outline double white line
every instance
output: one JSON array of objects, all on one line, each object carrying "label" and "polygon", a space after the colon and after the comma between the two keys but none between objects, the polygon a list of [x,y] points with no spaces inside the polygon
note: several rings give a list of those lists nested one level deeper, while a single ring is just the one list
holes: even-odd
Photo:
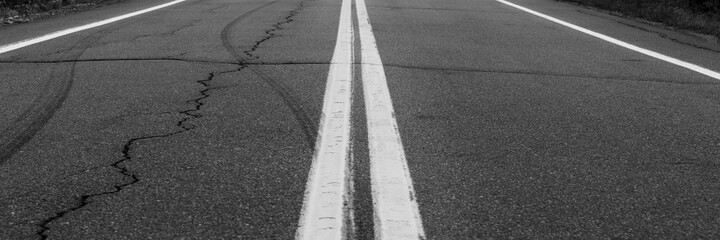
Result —
[{"label": "double white line", "polygon": [[[351,108],[353,69],[354,30],[351,17],[351,0],[343,0],[341,9],[337,41],[329,71],[319,134],[306,192],[297,239],[338,239],[353,238],[351,186],[352,177],[350,166],[352,157],[350,137],[351,133]],[[416,200],[395,117],[383,67],[369,20],[364,0],[355,0],[361,45],[362,77],[368,128],[368,135],[375,234],[375,239],[425,239],[424,233]]]}]

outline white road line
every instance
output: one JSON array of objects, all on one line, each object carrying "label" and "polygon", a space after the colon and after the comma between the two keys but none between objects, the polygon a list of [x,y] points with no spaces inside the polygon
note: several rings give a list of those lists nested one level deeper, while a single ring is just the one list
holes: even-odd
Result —
[{"label": "white road line", "polygon": [[425,235],[412,183],[391,101],[384,70],[369,20],[364,0],[356,0],[356,7],[360,40],[361,44],[362,76],[368,128],[369,151],[371,168],[371,183],[374,209],[375,239],[424,239]]},{"label": "white road line", "polygon": [[350,144],[351,124],[351,105],[353,69],[353,31],[351,15],[351,0],[343,0],[341,9],[337,40],[328,76],[318,137],[315,154],[309,176],[298,230],[296,234],[296,239],[314,240],[319,239],[344,239],[351,230],[353,226],[347,226],[348,219],[352,218],[351,207],[351,200],[349,196],[350,186],[350,166],[351,148]]},{"label": "white road line", "polygon": [[29,39],[24,40],[6,45],[0,46],[0,54],[1,54],[18,49],[35,44],[81,31],[97,27],[132,17],[156,10],[170,6],[187,0],[177,0],[149,8],[126,14],[108,19],[88,24],[81,26],[63,30],[55,32],[35,38]]},{"label": "white road line", "polygon": [[697,65],[674,58],[649,50],[642,48],[636,46],[619,40],[581,27],[535,11],[503,0],[497,0],[497,1],[515,8],[551,21],[573,29],[615,44],[640,53],[665,61],[691,70],[708,76],[720,80],[720,73],[707,69]]}]

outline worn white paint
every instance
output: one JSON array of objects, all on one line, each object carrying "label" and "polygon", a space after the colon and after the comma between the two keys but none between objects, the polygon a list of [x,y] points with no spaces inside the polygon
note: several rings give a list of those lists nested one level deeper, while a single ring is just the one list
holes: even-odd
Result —
[{"label": "worn white paint", "polygon": [[413,187],[395,116],[384,70],[367,12],[364,0],[356,0],[356,8],[358,20],[358,28],[361,45],[362,77],[368,128],[368,136],[371,171],[371,183],[374,211],[375,239],[424,239],[425,237]]},{"label": "worn white paint", "polygon": [[348,219],[352,218],[350,194],[350,171],[351,145],[350,141],[351,127],[351,108],[353,65],[353,31],[351,15],[351,0],[343,0],[341,9],[337,40],[328,76],[316,149],[308,182],[298,231],[296,235],[296,239],[316,240],[321,239],[344,239],[353,226],[347,226]]}]

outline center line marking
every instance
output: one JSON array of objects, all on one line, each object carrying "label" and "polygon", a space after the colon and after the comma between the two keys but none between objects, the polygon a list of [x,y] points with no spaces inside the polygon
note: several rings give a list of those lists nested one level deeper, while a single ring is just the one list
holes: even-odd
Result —
[{"label": "center line marking", "polygon": [[352,226],[348,226],[348,222],[352,219],[351,202],[349,195],[351,149],[350,145],[351,123],[350,119],[353,71],[353,32],[350,0],[343,0],[342,3],[336,43],[329,70],[316,148],[306,190],[305,197],[298,230],[295,238],[300,240],[331,239],[343,239],[352,232]]},{"label": "center line marking", "polygon": [[[351,11],[351,0],[342,0],[337,39],[328,77],[316,150],[309,176],[296,239],[344,239],[353,237],[350,163],[352,156],[350,137],[351,131],[351,108],[352,94],[354,34]],[[364,0],[356,0],[356,7],[360,40],[362,77],[367,121],[375,239],[426,239],[412,183],[391,100],[386,77],[369,20]]]},{"label": "center line marking", "polygon": [[374,226],[376,239],[424,239],[425,236],[419,211],[397,123],[395,117],[386,77],[367,12],[364,0],[356,0],[356,7],[359,33],[361,45],[362,77],[367,119],[369,150],[371,174],[371,183],[374,211]]}]

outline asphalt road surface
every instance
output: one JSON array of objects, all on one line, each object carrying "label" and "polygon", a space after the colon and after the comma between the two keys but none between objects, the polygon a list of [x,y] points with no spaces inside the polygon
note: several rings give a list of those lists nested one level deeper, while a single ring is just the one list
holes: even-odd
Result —
[{"label": "asphalt road surface", "polygon": [[[131,17],[10,50],[15,43],[164,4],[170,0],[130,0],[84,12],[0,28],[0,239],[571,239],[720,239],[720,47],[693,35],[553,0],[413,0],[188,0]],[[632,45],[635,50],[611,41]]]}]

